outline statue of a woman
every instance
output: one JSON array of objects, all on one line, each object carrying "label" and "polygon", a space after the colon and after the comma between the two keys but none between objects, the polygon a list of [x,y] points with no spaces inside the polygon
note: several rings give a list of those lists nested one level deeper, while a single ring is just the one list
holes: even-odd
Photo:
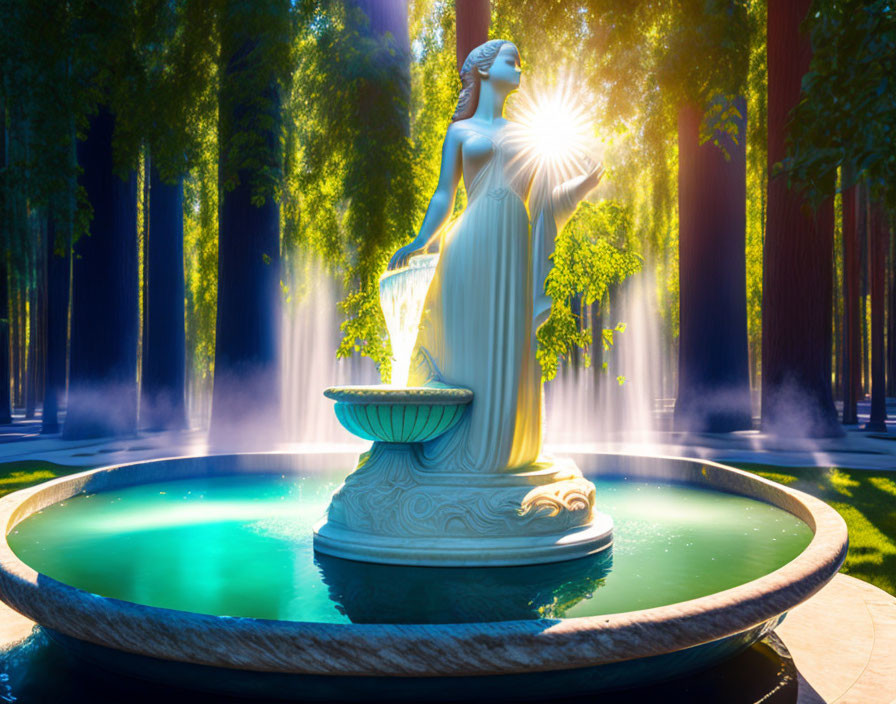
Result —
[{"label": "statue of a woman", "polygon": [[[570,460],[541,458],[541,378],[535,355],[535,328],[550,306],[544,295],[544,280],[556,230],[601,178],[601,167],[590,167],[579,177],[555,187],[524,158],[527,145],[514,137],[515,126],[503,117],[504,100],[519,85],[520,59],[514,44],[496,39],[473,50],[463,65],[460,103],[445,138],[440,178],[417,238],[394,255],[389,267],[399,267],[441,234],[441,254],[424,306],[410,377],[411,386],[454,386],[472,390],[472,402],[458,423],[431,441],[416,443],[375,442],[331,499],[326,518],[315,527],[315,549],[323,553],[363,561],[436,566],[511,565],[567,560],[605,550],[612,541],[612,519],[595,510],[595,488]],[[467,187],[468,206],[454,226],[445,227],[461,175]]]},{"label": "statue of a woman", "polygon": [[394,254],[389,268],[403,266],[411,256],[424,250],[440,233],[452,210],[459,179],[463,176],[469,204],[453,228],[443,234],[438,266],[426,299],[408,385],[440,383],[468,388],[475,394],[469,414],[453,430],[425,446],[422,461],[429,467],[446,471],[498,471],[528,467],[537,461],[541,447],[541,374],[536,360],[534,328],[547,309],[543,300],[548,251],[552,249],[554,234],[578,203],[598,184],[604,169],[594,165],[577,178],[557,186],[545,198],[533,193],[531,219],[527,207],[537,164],[523,153],[532,146],[514,137],[515,125],[503,117],[505,100],[520,83],[520,56],[515,46],[508,41],[492,40],[471,51],[461,70],[463,87],[455,114],[445,137],[439,181],[417,238]]}]

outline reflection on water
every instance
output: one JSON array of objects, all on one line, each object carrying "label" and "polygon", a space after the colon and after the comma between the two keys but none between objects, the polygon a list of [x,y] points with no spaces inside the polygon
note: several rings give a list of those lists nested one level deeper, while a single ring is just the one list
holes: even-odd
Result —
[{"label": "reflection on water", "polygon": [[365,563],[316,554],[315,561],[337,609],[355,623],[458,623],[564,617],[568,609],[592,595],[603,583],[612,566],[611,549],[594,556],[544,566],[477,568],[441,567],[411,567]]}]

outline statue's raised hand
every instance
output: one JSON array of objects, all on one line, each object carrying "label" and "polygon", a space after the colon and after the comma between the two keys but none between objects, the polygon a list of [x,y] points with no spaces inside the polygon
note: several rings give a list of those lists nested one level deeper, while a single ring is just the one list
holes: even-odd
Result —
[{"label": "statue's raised hand", "polygon": [[405,267],[411,257],[422,252],[423,248],[418,243],[416,239],[414,241],[398,249],[391,259],[388,265],[388,269],[390,270]]},{"label": "statue's raised hand", "polygon": [[593,187],[597,185],[600,181],[605,172],[605,170],[602,162],[586,157],[584,161],[586,171],[585,175],[588,180],[593,183]]}]

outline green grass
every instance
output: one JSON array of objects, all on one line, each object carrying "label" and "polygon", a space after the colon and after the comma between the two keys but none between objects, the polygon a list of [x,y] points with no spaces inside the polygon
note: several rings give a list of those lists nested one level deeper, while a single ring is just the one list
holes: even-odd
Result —
[{"label": "green grass", "polygon": [[841,571],[870,583],[896,596],[896,472],[884,472],[815,467],[780,467],[768,465],[736,463],[738,467],[820,498],[836,509],[844,519],[848,527],[850,544],[847,556]]},{"label": "green grass", "polygon": [[24,460],[14,462],[0,463],[0,497],[35,484],[59,477],[84,471],[89,467],[72,467],[39,460]]},{"label": "green grass", "polygon": [[[896,473],[814,467],[780,467],[768,465],[736,463],[737,466],[766,478],[809,493],[827,502],[841,514],[848,525],[850,546],[842,571],[896,595]],[[43,461],[19,461],[0,464],[0,496],[57,477],[84,471],[86,467],[70,467]]]}]

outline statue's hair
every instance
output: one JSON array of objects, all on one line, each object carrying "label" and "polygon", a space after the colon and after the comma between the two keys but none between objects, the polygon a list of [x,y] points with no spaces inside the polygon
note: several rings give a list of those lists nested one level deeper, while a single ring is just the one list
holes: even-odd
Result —
[{"label": "statue's hair", "polygon": [[469,118],[475,113],[478,103],[481,79],[478,71],[488,72],[495,60],[502,46],[510,42],[506,40],[495,39],[486,42],[473,49],[466,58],[460,71],[462,87],[456,109],[452,118],[452,122]]}]

